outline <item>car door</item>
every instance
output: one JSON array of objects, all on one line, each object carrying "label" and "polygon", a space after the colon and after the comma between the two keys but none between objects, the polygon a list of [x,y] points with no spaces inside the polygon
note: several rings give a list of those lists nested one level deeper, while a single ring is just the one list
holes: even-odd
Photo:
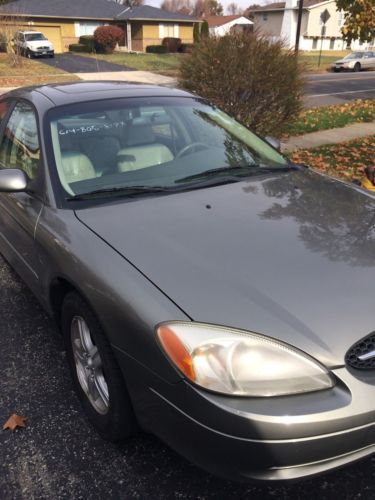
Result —
[{"label": "car door", "polygon": [[371,66],[372,53],[370,52],[365,52],[363,55],[362,61],[361,62],[361,66],[365,69],[370,68]]},{"label": "car door", "polygon": [[367,63],[368,63],[367,67],[371,68],[375,68],[375,52],[370,52],[372,51],[368,52],[368,56]]},{"label": "car door", "polygon": [[33,290],[37,293],[39,289],[39,276],[35,251],[35,233],[37,222],[43,208],[42,170],[40,166],[40,152],[37,119],[36,113],[32,105],[26,101],[21,100],[16,102],[3,129],[0,145],[0,169],[15,168],[23,170],[29,178],[29,187],[27,192],[9,193],[0,193],[0,250],[12,266]]}]

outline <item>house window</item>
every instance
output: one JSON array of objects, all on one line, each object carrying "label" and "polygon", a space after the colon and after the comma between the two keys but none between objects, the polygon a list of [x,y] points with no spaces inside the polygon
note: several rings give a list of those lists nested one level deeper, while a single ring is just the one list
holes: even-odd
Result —
[{"label": "house window", "polygon": [[267,21],[268,19],[268,13],[263,13],[263,14],[262,18],[263,16],[263,21]]},{"label": "house window", "polygon": [[335,38],[331,38],[330,41],[329,49],[332,50],[334,49],[335,45]]},{"label": "house window", "polygon": [[167,37],[171,37],[178,38],[179,36],[179,24],[166,23],[164,24],[159,24],[159,38],[162,39]]},{"label": "house window", "polygon": [[317,49],[318,42],[318,38],[314,38],[312,42],[312,49]]},{"label": "house window", "polygon": [[75,25],[75,36],[78,37],[85,35],[93,35],[97,27],[104,25],[104,23],[96,22],[76,22]]},{"label": "house window", "polygon": [[345,19],[344,10],[343,12],[342,10],[338,12],[338,16],[337,18],[338,22],[338,26],[340,27],[344,25]]}]

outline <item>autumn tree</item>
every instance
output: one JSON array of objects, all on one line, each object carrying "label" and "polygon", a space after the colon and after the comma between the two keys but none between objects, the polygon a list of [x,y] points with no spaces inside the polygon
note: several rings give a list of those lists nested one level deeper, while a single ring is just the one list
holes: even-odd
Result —
[{"label": "autumn tree", "polygon": [[249,19],[254,20],[254,15],[253,11],[259,9],[257,8],[262,7],[258,4],[254,3],[255,4],[251,4],[244,12],[243,10],[243,15],[244,15],[249,18]]},{"label": "autumn tree", "polygon": [[345,41],[350,44],[354,40],[358,40],[361,42],[372,42],[375,35],[375,5],[374,0],[336,0],[337,9],[344,11],[345,21],[344,25],[341,30]]}]

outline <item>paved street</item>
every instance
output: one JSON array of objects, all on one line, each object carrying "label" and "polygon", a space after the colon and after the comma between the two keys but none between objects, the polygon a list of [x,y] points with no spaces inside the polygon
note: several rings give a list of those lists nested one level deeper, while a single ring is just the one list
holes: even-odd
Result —
[{"label": "paved street", "polygon": [[0,336],[1,340],[0,359],[0,425],[15,411],[27,418],[28,428],[13,432],[0,430],[0,500],[119,499],[141,498],[146,499],[249,499],[254,500],[277,499],[329,500],[334,499],[375,499],[375,457],[322,477],[289,486],[242,485],[218,479],[201,471],[184,460],[153,436],[141,434],[121,444],[115,445],[105,442],[95,434],[82,414],[79,404],[72,390],[61,340],[53,324],[45,315],[29,291],[0,258]]},{"label": "paved street", "polygon": [[344,72],[340,73],[331,73],[316,75],[308,75],[307,80],[305,99],[305,107],[322,106],[332,104],[339,104],[357,99],[371,99],[375,98],[375,71],[367,71],[359,73]]}]

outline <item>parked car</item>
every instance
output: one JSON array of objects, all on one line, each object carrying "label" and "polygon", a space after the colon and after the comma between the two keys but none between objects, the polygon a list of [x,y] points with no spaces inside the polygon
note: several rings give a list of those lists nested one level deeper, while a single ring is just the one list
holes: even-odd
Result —
[{"label": "parked car", "polygon": [[331,68],[336,72],[347,69],[351,70],[355,72],[361,71],[362,69],[366,69],[375,68],[375,51],[357,51],[349,54],[343,58],[334,62]]},{"label": "parked car", "polygon": [[13,40],[14,47],[18,50],[20,54],[24,56],[29,58],[38,57],[54,57],[54,49],[53,45],[41,32],[33,31],[19,31],[15,33]]},{"label": "parked car", "polygon": [[368,191],[290,162],[269,144],[205,100],[181,90],[107,82],[84,82],[18,89],[0,97],[0,251],[61,327],[74,385],[85,412],[102,437],[114,441],[128,437],[139,427],[155,434],[188,459],[214,474],[236,479],[286,480],[303,478],[350,463],[375,452],[375,342],[373,304],[375,293],[375,196]]}]

